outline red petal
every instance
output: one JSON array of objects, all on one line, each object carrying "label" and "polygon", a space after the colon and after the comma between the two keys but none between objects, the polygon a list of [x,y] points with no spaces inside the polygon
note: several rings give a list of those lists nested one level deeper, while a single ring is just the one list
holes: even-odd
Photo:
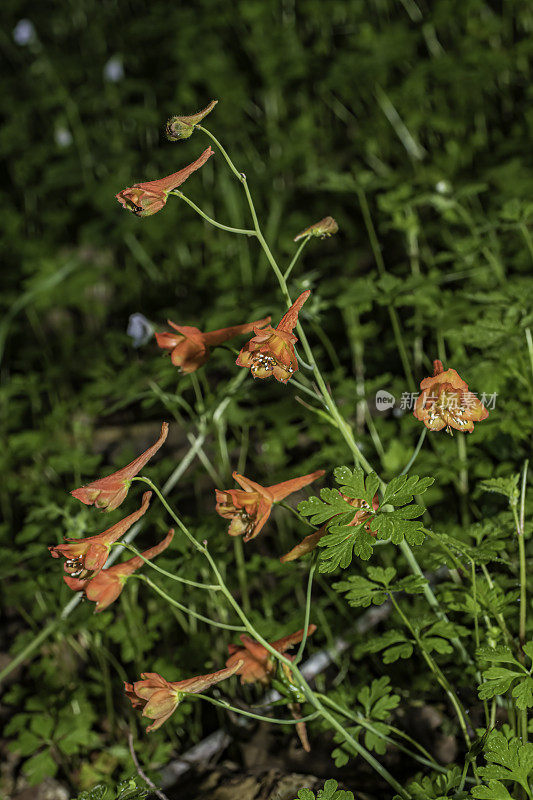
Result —
[{"label": "red petal", "polygon": [[276,502],[285,498],[292,493],[306,486],[325,474],[325,470],[322,469],[298,478],[294,478],[284,482],[268,487],[267,489]]},{"label": "red petal", "polygon": [[310,295],[310,290],[306,290],[300,295],[283,317],[277,327],[277,329],[288,332],[292,332],[298,321],[298,314],[304,304]]}]

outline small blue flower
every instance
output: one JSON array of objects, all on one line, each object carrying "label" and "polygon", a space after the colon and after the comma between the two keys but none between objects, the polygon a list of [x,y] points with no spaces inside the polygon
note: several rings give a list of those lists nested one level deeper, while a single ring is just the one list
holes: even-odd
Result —
[{"label": "small blue flower", "polygon": [[21,46],[25,46],[27,45],[36,38],[35,28],[32,22],[28,19],[20,19],[13,30],[13,38],[16,43]]},{"label": "small blue flower", "polygon": [[124,78],[124,70],[121,58],[120,56],[112,56],[107,62],[104,67],[104,79],[109,82],[118,82]]},{"label": "small blue flower", "polygon": [[64,126],[60,126],[56,128],[54,137],[56,144],[60,147],[67,147],[71,145],[73,140],[73,136],[69,129]]},{"label": "small blue flower", "polygon": [[127,335],[131,337],[133,347],[137,348],[146,344],[152,337],[154,333],[154,327],[146,317],[141,313],[137,312],[130,315],[127,330]]}]

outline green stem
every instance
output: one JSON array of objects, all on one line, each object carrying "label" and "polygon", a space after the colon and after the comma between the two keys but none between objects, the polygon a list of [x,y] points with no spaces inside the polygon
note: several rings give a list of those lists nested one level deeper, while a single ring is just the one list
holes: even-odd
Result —
[{"label": "green stem", "polygon": [[[477,588],[475,567],[475,563],[473,559],[470,559],[471,569],[472,598],[474,606],[473,617],[474,615],[474,632],[476,649],[479,649],[480,645],[479,629],[477,603]],[[487,700],[483,700],[486,724],[486,728],[489,726],[490,718]],[[483,681],[481,671],[477,669],[477,680],[480,685]]]},{"label": "green stem", "polygon": [[156,571],[172,580],[194,587],[210,591],[220,591],[220,587],[218,585],[201,583],[188,579],[183,578],[160,567],[150,560],[145,558],[142,553],[130,544],[123,542],[116,542],[111,545],[115,547],[121,546],[130,551],[136,556],[142,559],[142,561]]},{"label": "green stem", "polygon": [[237,626],[224,623],[209,618],[190,609],[185,605],[180,603],[171,597],[148,577],[140,574],[131,576],[131,577],[144,582],[148,585],[169,603],[180,610],[192,617],[215,627],[232,631],[245,632],[244,626]]},{"label": "green stem", "polygon": [[[198,458],[204,468],[213,481],[214,485],[220,485],[222,479],[203,448],[199,448],[198,453]],[[192,434],[187,434],[187,438],[190,444],[194,444],[196,440],[195,436]]]},{"label": "green stem", "polygon": [[241,537],[234,537],[234,552],[236,561],[239,586],[243,608],[246,614],[249,614],[251,609],[249,594],[248,589],[246,567],[244,557],[244,551],[242,539]]},{"label": "green stem", "polygon": [[312,235],[309,235],[303,239],[300,245],[292,259],[288,267],[283,276],[285,281],[287,281],[303,249],[310,239]]},{"label": "green stem", "polygon": [[[423,572],[411,549],[404,539],[399,546],[413,574],[425,577]],[[424,593],[428,603],[435,613],[438,618],[444,621],[448,621],[447,615],[441,610],[438,600],[427,583],[424,588]],[[466,651],[462,643],[458,637],[454,636],[451,640],[465,663],[468,663],[470,660]]]},{"label": "green stem", "polygon": [[231,233],[249,236],[255,236],[255,231],[247,229],[241,229],[228,226],[218,222],[210,217],[192,201],[183,194],[183,193],[176,189],[168,193],[175,196],[176,196],[183,200],[206,221],[215,227]]},{"label": "green stem", "polygon": [[424,528],[423,532],[431,538],[436,544],[451,560],[455,567],[456,571],[465,571],[465,567],[463,563],[459,560],[451,548],[444,542],[443,542],[441,537],[428,528]]},{"label": "green stem", "polygon": [[525,535],[525,504],[526,488],[529,459],[526,459],[524,463],[522,479],[521,488],[520,511],[520,527],[523,535]]},{"label": "green stem", "polygon": [[459,474],[459,490],[461,502],[461,511],[462,523],[465,527],[469,522],[468,497],[469,488],[466,446],[466,434],[459,433],[456,438],[457,442],[459,462],[460,469]]},{"label": "green stem", "polygon": [[179,527],[193,545],[199,552],[204,553],[205,549],[188,530],[179,517],[175,513],[159,489],[150,479],[143,476],[137,476],[131,479],[134,481],[142,482],[148,485],[156,494],[163,505]]},{"label": "green stem", "polygon": [[519,641],[522,648],[526,641],[526,619],[527,609],[526,604],[527,600],[526,593],[527,589],[526,558],[524,537],[516,509],[513,505],[512,509],[515,522],[518,541],[519,555],[519,569],[520,591],[519,626]]},{"label": "green stem", "polygon": [[304,632],[303,637],[293,662],[295,664],[299,663],[303,655],[307,640],[311,606],[313,578],[317,567],[317,552],[313,554],[311,566],[309,572],[306,597],[306,602],[303,628]]},{"label": "green stem", "polygon": [[530,327],[525,329],[525,333],[528,350],[531,368],[532,376],[533,374],[533,339]]},{"label": "green stem", "polygon": [[466,723],[466,713],[455,692],[442,672],[432,657],[426,650],[421,639],[402,610],[391,591],[389,595],[390,600],[404,624],[411,634],[416,642],[426,662],[440,684],[448,696],[456,713],[467,747],[470,748],[471,742]]},{"label": "green stem", "polygon": [[297,510],[290,506],[287,502],[283,501],[277,501],[275,504],[284,508],[293,514],[300,522],[305,524],[309,527],[311,527],[314,531],[318,530],[318,527],[309,522],[309,520],[301,515]]},{"label": "green stem", "polygon": [[393,738],[375,728],[366,718],[359,714],[354,713],[336,703],[327,696],[322,694],[317,694],[321,701],[330,706],[340,714],[371,731],[377,736],[393,746],[408,754],[413,758],[423,764],[443,773],[448,773],[447,769],[438,764],[428,751],[421,745],[402,731],[391,726],[390,729],[407,740],[423,754],[422,758],[415,752],[394,740]]},{"label": "green stem", "polygon": [[201,131],[207,135],[219,149],[229,166],[231,170],[236,177],[240,181],[241,179],[241,175],[236,168],[230,158],[226,151],[222,145],[214,135],[207,129],[200,125],[196,125],[196,129]]},{"label": "green stem", "polygon": [[197,376],[194,372],[190,374],[191,384],[192,384],[196,399],[197,408],[199,416],[203,415],[205,411],[205,405],[203,396],[199,381]]},{"label": "green stem", "polygon": [[465,759],[465,763],[464,764],[460,782],[458,789],[458,793],[461,793],[464,789],[464,788],[466,781],[467,774],[470,762],[470,759]]},{"label": "green stem", "polygon": [[[496,619],[504,636],[509,647],[513,648],[513,638],[505,622],[505,620],[502,614],[493,612]],[[481,568],[488,586],[491,590],[494,589],[494,583],[487,568],[485,564],[481,564]]]},{"label": "green stem", "polygon": [[226,710],[244,716],[264,722],[285,725],[294,725],[316,719],[318,712],[316,711],[309,715],[296,720],[292,719],[273,718],[256,714],[233,706],[225,701],[221,701],[201,693],[196,693],[190,698],[198,697]]},{"label": "green stem", "polygon": [[319,396],[316,392],[310,389],[293,377],[292,377],[290,381],[290,385],[297,387],[301,391],[305,393],[311,397],[316,401],[321,402],[319,403],[324,404],[323,398]]},{"label": "green stem", "polygon": [[493,729],[495,727],[496,721],[496,713],[497,709],[496,698],[493,698],[491,704],[490,718],[489,729]]},{"label": "green stem", "polygon": [[[519,660],[523,663],[525,659],[523,649],[526,642],[527,602],[527,569],[525,547],[525,500],[528,460],[524,464],[521,487],[520,518],[515,504],[511,506],[515,522],[519,550],[520,594],[519,625],[519,635],[520,647]],[[527,708],[516,712],[520,719],[522,743],[525,744],[528,742],[528,719]]]},{"label": "green stem", "polygon": [[519,226],[523,237],[525,241],[532,259],[533,259],[533,242],[530,234],[526,224],[522,222]]},{"label": "green stem", "polygon": [[321,715],[329,724],[333,728],[341,735],[348,745],[366,761],[391,787],[405,800],[412,800],[412,796],[407,791],[389,772],[383,765],[362,746],[330,712],[316,700],[315,707],[319,706],[321,710]]},{"label": "green stem", "polygon": [[419,438],[419,440],[416,446],[412,456],[405,468],[404,468],[400,474],[401,475],[407,474],[411,468],[417,457],[419,453],[424,441],[427,434],[427,428],[424,426]]}]

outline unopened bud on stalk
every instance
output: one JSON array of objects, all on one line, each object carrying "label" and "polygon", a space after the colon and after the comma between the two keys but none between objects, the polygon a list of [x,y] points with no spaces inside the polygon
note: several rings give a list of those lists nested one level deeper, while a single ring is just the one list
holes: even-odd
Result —
[{"label": "unopened bud on stalk", "polygon": [[313,236],[323,238],[333,235],[338,232],[338,225],[334,218],[329,215],[318,222],[312,225],[301,232],[294,238],[295,242],[300,240],[308,236]]},{"label": "unopened bud on stalk", "polygon": [[196,125],[200,123],[214,108],[218,101],[213,99],[203,110],[193,115],[185,116],[172,116],[168,121],[166,127],[166,134],[168,139],[172,141],[177,141],[182,139],[189,138],[192,134]]}]

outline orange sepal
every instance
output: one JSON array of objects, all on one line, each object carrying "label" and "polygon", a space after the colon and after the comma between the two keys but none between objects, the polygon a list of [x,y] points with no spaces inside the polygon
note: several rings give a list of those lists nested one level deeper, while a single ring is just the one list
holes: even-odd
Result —
[{"label": "orange sepal", "polygon": [[149,448],[128,465],[106,477],[99,479],[70,492],[71,495],[86,505],[95,505],[103,510],[108,511],[116,509],[123,501],[127,495],[132,478],[136,476],[146,464],[160,448],[167,438],[169,427],[168,423],[163,422],[158,440]]}]

